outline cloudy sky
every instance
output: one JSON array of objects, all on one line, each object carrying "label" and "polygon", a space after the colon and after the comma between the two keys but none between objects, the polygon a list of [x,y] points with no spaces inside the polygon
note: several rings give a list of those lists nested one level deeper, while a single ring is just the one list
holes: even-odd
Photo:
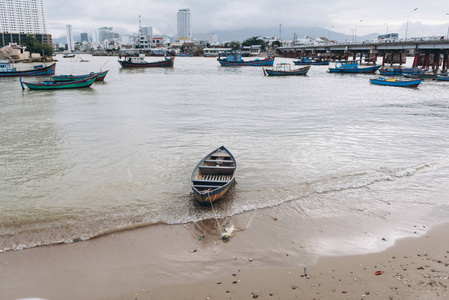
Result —
[{"label": "cloudy sky", "polygon": [[131,34],[138,31],[139,14],[142,20],[142,26],[152,26],[156,34],[176,35],[176,18],[178,10],[182,8],[190,8],[193,34],[253,27],[261,28],[276,27],[280,24],[284,27],[319,27],[350,35],[356,27],[359,36],[376,32],[381,33],[390,32],[397,32],[404,37],[408,17],[408,36],[418,36],[447,35],[449,23],[449,0],[420,1],[414,0],[380,0],[376,1],[342,0],[245,0],[241,1],[233,0],[218,1],[214,0],[80,0],[73,1],[44,0],[48,31],[56,38],[65,36],[65,25],[71,24],[75,33],[91,31],[103,26],[114,27],[114,31],[124,34]]}]

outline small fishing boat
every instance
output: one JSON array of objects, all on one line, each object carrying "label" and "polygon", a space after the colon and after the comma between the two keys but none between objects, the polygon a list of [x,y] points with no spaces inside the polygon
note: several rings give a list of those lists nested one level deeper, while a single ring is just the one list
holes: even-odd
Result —
[{"label": "small fishing boat", "polygon": [[333,68],[329,68],[329,72],[332,73],[373,73],[377,71],[381,66],[376,66],[360,67],[358,66],[358,62],[354,60],[350,60],[346,61],[336,61],[335,63],[335,67]]},{"label": "small fishing boat", "polygon": [[25,84],[29,89],[38,90],[43,90],[66,89],[81,88],[90,87],[96,79],[95,75],[85,79],[74,81],[57,82],[53,81],[31,82],[22,82],[22,78],[20,78],[20,82],[22,86],[22,89],[26,89],[24,87]]},{"label": "small fishing boat", "polygon": [[274,69],[267,69],[263,68],[264,75],[267,76],[291,76],[302,75],[306,75],[309,70],[312,66],[307,66],[302,68],[291,70],[291,65],[288,63],[278,63]]},{"label": "small fishing boat", "polygon": [[275,57],[268,57],[264,59],[262,59],[256,58],[255,60],[251,60],[247,61],[243,60],[242,57],[241,51],[237,51],[233,50],[231,51],[227,51],[220,53],[219,54],[217,59],[221,66],[273,66],[274,61]]},{"label": "small fishing boat", "polygon": [[65,54],[64,53],[63,58],[74,58],[75,56],[75,54]]},{"label": "small fishing boat", "polygon": [[374,79],[370,79],[370,83],[372,84],[388,86],[407,87],[417,87],[422,81],[422,79],[406,80],[399,79],[395,78],[386,78],[381,77]]},{"label": "small fishing boat", "polygon": [[435,79],[435,80],[442,81],[449,81],[449,76],[447,75],[437,75]]},{"label": "small fishing boat", "polygon": [[52,64],[51,66],[45,67],[42,65],[34,66],[34,68],[30,70],[18,71],[14,68],[13,68],[11,63],[7,60],[0,60],[0,77],[21,76],[35,76],[48,75],[52,75],[56,72],[55,71],[56,64]]},{"label": "small fishing boat", "polygon": [[436,74],[432,73],[413,73],[409,74],[403,74],[404,77],[408,78],[412,78],[429,79],[434,79],[438,76]]},{"label": "small fishing boat", "polygon": [[75,81],[85,79],[92,76],[96,75],[96,77],[95,81],[104,81],[105,78],[108,72],[108,70],[104,71],[98,72],[97,73],[91,72],[90,74],[78,75],[54,75],[51,77],[53,81],[58,82],[71,81]]},{"label": "small fishing boat", "polygon": [[232,154],[223,146],[221,146],[204,157],[196,166],[191,177],[191,186],[194,196],[200,204],[211,204],[223,197],[223,196],[229,189],[234,182],[237,169],[237,164]]},{"label": "small fishing boat", "polygon": [[174,57],[167,58],[166,56],[164,60],[160,61],[149,62],[145,60],[145,54],[139,54],[138,56],[132,55],[130,56],[126,55],[122,56],[120,55],[118,61],[123,68],[140,68],[145,67],[143,68],[152,67],[173,67],[174,63]]},{"label": "small fishing boat", "polygon": [[386,68],[382,69],[379,69],[379,73],[382,75],[387,76],[394,76],[406,74],[417,73],[424,73],[428,71],[428,69],[410,68]]},{"label": "small fishing boat", "polygon": [[299,60],[295,61],[294,62],[295,65],[329,65],[329,61],[327,60],[325,60],[313,58],[312,59],[308,57],[299,57]]}]

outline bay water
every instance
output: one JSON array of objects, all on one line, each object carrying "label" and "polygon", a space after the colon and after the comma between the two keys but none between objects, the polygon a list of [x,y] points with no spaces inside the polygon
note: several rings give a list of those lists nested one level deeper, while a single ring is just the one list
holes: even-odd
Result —
[{"label": "bay water", "polygon": [[[57,55],[56,74],[82,74],[102,70],[110,70],[104,82],[97,82],[87,89],[44,91],[22,90],[18,78],[0,78],[0,252],[84,240],[120,231],[160,224],[175,225],[248,214],[273,207],[322,229],[342,228],[328,250],[324,241],[316,248],[328,252],[337,251],[335,245],[343,246],[345,228],[363,231],[367,228],[387,228],[391,239],[409,235],[413,226],[419,231],[435,223],[449,220],[449,83],[425,80],[418,88],[399,88],[370,85],[369,79],[378,76],[330,74],[327,66],[312,66],[306,77],[265,77],[260,67],[220,67],[216,59],[199,57],[176,57],[174,68],[122,69],[114,57],[81,56],[89,62],[81,62],[78,56],[71,60]],[[238,164],[236,184],[213,208],[199,206],[191,193],[189,179],[194,167],[205,155],[221,145],[233,152]],[[275,63],[294,61],[286,58],[276,58]],[[39,78],[31,77],[22,80],[34,81]]]}]

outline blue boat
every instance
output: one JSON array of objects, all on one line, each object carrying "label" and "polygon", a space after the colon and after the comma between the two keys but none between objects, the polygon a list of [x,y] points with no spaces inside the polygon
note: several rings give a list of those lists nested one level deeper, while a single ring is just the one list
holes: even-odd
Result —
[{"label": "blue boat", "polygon": [[32,76],[49,75],[53,75],[55,74],[55,70],[56,64],[52,64],[51,66],[45,67],[42,65],[34,66],[34,68],[29,70],[19,71],[12,67],[12,65],[9,61],[5,60],[1,60],[0,63],[0,77],[23,76]]},{"label": "blue boat", "polygon": [[434,79],[438,76],[436,74],[432,73],[413,73],[409,74],[403,74],[404,77],[409,78],[413,78],[418,79],[416,78],[427,79]]},{"label": "blue boat", "polygon": [[394,76],[406,74],[419,73],[424,73],[428,71],[428,69],[410,68],[387,68],[383,69],[379,69],[379,73],[382,75],[387,76]]},{"label": "blue boat", "polygon": [[435,80],[442,81],[449,81],[449,76],[447,75],[439,75],[437,76],[436,76]]},{"label": "blue boat", "polygon": [[219,55],[217,59],[219,62],[221,66],[273,66],[274,61],[275,57],[268,57],[264,59],[260,59],[256,58],[255,60],[245,61],[242,58],[242,56],[241,51],[237,51],[233,50],[231,51],[227,51],[223,53],[219,53]]},{"label": "blue boat", "polygon": [[366,67],[360,67],[358,66],[358,62],[354,60],[350,60],[346,61],[336,61],[335,63],[335,67],[333,68],[329,68],[329,72],[332,73],[373,73],[377,71],[381,66],[375,66],[377,65]]},{"label": "blue boat", "polygon": [[328,60],[314,59],[313,58],[311,59],[308,57],[299,57],[299,60],[294,62],[295,65],[329,65],[329,61]]},{"label": "blue boat", "polygon": [[200,204],[211,204],[223,197],[223,196],[230,188],[234,182],[237,169],[237,164],[235,159],[231,153],[223,146],[221,146],[204,157],[196,166],[191,176],[191,186],[194,196]]},{"label": "blue boat", "polygon": [[370,79],[370,83],[372,84],[388,86],[407,87],[417,87],[422,81],[422,79],[406,80],[399,79],[395,78],[386,78],[381,77],[374,79]]}]

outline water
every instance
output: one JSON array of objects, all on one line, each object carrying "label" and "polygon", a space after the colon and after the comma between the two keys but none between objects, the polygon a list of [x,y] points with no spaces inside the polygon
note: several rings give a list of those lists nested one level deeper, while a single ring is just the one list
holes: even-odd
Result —
[{"label": "water", "polygon": [[[215,207],[220,217],[243,215],[265,208],[275,207],[292,216],[326,228],[341,224],[347,227],[389,227],[393,238],[406,235],[406,227],[416,223],[430,224],[449,219],[449,116],[448,83],[427,81],[415,89],[374,86],[368,82],[375,75],[351,75],[329,74],[326,66],[313,66],[306,77],[284,78],[263,77],[261,67],[224,68],[211,58],[176,58],[174,69],[121,69],[115,57],[86,57],[89,62],[58,58],[56,74],[79,74],[106,69],[110,70],[104,82],[95,83],[91,88],[78,90],[42,91],[21,90],[18,78],[0,78],[0,251],[84,240],[118,231],[157,224],[181,224],[214,218],[211,208],[199,206],[190,194],[190,175],[198,161],[215,148],[225,145],[238,161],[237,185]],[[326,250],[325,241],[315,248]],[[277,57],[275,62],[292,62]]]}]

